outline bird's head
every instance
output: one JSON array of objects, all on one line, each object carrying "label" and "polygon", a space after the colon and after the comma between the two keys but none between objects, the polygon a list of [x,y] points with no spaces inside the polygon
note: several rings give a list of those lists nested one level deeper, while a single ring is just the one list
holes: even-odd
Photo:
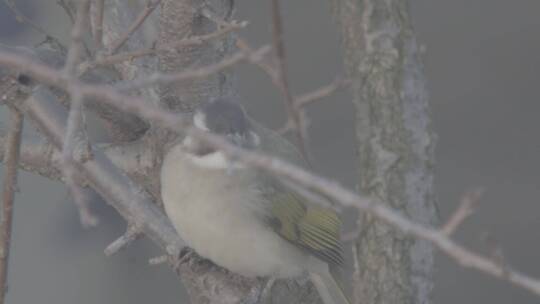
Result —
[{"label": "bird's head", "polygon": [[[259,136],[255,133],[245,112],[241,105],[230,100],[226,99],[217,99],[201,106],[196,110],[193,116],[193,124],[196,128],[222,136],[231,143],[245,149],[255,149],[260,143]],[[191,137],[187,136],[182,143],[185,152],[190,160],[195,164],[205,168],[222,169],[230,168],[232,164],[226,157],[223,152],[218,150]]]}]

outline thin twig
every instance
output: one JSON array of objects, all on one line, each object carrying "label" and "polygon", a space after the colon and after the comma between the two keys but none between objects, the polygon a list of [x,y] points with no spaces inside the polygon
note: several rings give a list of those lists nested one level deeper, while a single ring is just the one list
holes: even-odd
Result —
[{"label": "thin twig", "polygon": [[[279,75],[274,67],[270,64],[264,60],[259,60],[255,61],[248,61],[252,64],[253,64],[258,67],[266,73],[270,78],[270,79],[274,85],[279,86]],[[242,39],[241,37],[237,37],[236,41],[237,47],[241,50],[248,52],[254,52],[254,49],[248,44],[246,40]]]},{"label": "thin twig", "polygon": [[[77,146],[83,149],[89,149],[85,138],[77,135],[85,133],[82,129],[83,123],[83,96],[76,90],[72,90],[71,97],[70,109],[68,117],[67,126],[62,153],[62,169],[64,176],[64,180],[69,190],[78,209],[81,225],[85,228],[95,227],[99,222],[98,218],[93,214],[90,208],[90,201],[82,188],[76,181],[76,172],[74,154]],[[89,151],[78,151],[79,158],[83,155],[88,155]],[[87,156],[82,156],[83,158],[87,158]]]},{"label": "thin twig", "polygon": [[27,25],[34,30],[39,33],[47,37],[54,37],[51,35],[40,26],[24,15],[18,8],[13,0],[4,0],[5,3],[15,15],[17,21],[19,22]]},{"label": "thin twig", "polygon": [[170,52],[174,52],[177,48],[189,46],[199,45],[212,40],[217,39],[233,31],[243,28],[247,25],[246,21],[238,23],[231,23],[231,26],[225,28],[219,29],[212,33],[204,35],[190,37],[171,43],[159,46],[143,49],[125,52],[123,53],[97,58],[93,61],[81,64],[82,73],[89,69],[94,67],[114,64],[135,59],[144,56],[154,55],[159,53]]},{"label": "thin twig", "polygon": [[127,41],[131,36],[145,21],[148,17],[155,9],[159,4],[162,0],[148,0],[145,9],[137,16],[136,20],[132,23],[127,31],[115,41],[111,45],[110,54],[112,55],[116,53]]},{"label": "thin twig", "polygon": [[83,49],[83,40],[84,27],[86,23],[90,4],[90,0],[80,0],[79,5],[76,12],[76,16],[75,23],[71,32],[71,43],[68,51],[64,72],[70,77],[75,75],[77,63],[80,61]]},{"label": "thin twig", "polygon": [[[285,99],[288,113],[288,117],[286,127],[296,131],[295,133],[300,147],[301,152],[308,162],[310,158],[308,152],[306,144],[307,134],[307,120],[301,108],[295,106],[289,87],[287,79],[285,53],[283,41],[283,34],[281,18],[279,10],[279,1],[273,0],[273,47],[276,55],[277,63],[277,68],[263,60],[247,60],[251,63],[263,70],[270,78],[273,84],[277,86],[280,90]],[[230,23],[220,18],[207,9],[202,10],[203,15],[217,24],[222,27],[229,26]],[[239,49],[248,52],[254,51],[244,39],[237,37],[236,42]]]},{"label": "thin twig", "polygon": [[[361,282],[355,281],[355,279],[360,278],[361,274],[360,266],[358,256],[358,252],[357,248],[355,244],[351,244],[351,248],[353,260],[353,269],[352,276],[353,284],[361,284]],[[359,303],[361,302],[358,298],[357,292],[353,292],[353,303]]]},{"label": "thin twig", "polygon": [[142,236],[141,230],[134,225],[129,224],[127,229],[125,233],[119,238],[107,246],[104,252],[106,256],[111,256],[122,250],[128,246],[132,242],[136,240]]},{"label": "thin twig", "polygon": [[161,111],[157,108],[150,108],[146,106],[146,100],[139,96],[123,94],[109,86],[84,84],[76,79],[70,80],[65,78],[64,73],[48,66],[32,60],[27,57],[12,53],[4,52],[0,52],[0,65],[17,70],[32,77],[37,81],[66,90],[77,89],[86,97],[99,99],[108,104],[127,113],[134,113],[143,118],[152,117],[156,120],[161,120],[173,123],[179,115]]},{"label": "thin twig", "polygon": [[79,220],[83,228],[89,228],[96,227],[99,223],[99,218],[91,211],[90,206],[91,201],[90,200],[89,195],[76,181],[75,166],[70,166],[67,170],[65,165],[63,165],[62,169],[64,177],[64,181],[73,199],[78,211],[79,216]]},{"label": "thin twig", "polygon": [[467,192],[464,194],[462,198],[459,206],[450,218],[446,223],[441,230],[445,235],[449,236],[453,234],[466,218],[470,216],[479,202],[483,194],[484,190],[482,188],[478,188]]},{"label": "thin twig", "polygon": [[73,10],[69,3],[65,2],[65,0],[56,0],[57,4],[65,11],[69,18],[72,24],[76,23],[75,22],[75,16],[73,12]]},{"label": "thin twig", "polygon": [[[76,88],[70,88],[68,91],[71,97],[70,104],[70,109],[67,122],[67,126],[62,153],[62,167],[66,184],[78,208],[81,223],[83,227],[92,227],[98,225],[98,218],[91,213],[89,206],[89,201],[81,188],[77,183],[75,179],[76,173],[73,154],[78,143],[81,148],[87,147],[84,131],[83,94]],[[71,35],[71,42],[64,69],[64,78],[69,79],[76,76],[76,66],[80,60],[83,47],[82,38],[90,7],[90,0],[81,0],[77,9],[75,23]],[[78,142],[77,137],[82,134],[81,138]]]},{"label": "thin twig", "polygon": [[320,87],[314,91],[306,93],[302,95],[298,96],[294,99],[294,103],[296,107],[303,107],[311,103],[331,95],[340,89],[350,84],[350,80],[345,79],[341,78],[337,78],[331,83],[325,86]]},{"label": "thin twig", "polygon": [[176,73],[167,74],[157,73],[140,80],[136,80],[118,87],[122,91],[129,91],[138,88],[142,88],[158,84],[168,84],[190,79],[195,79],[204,78],[214,74],[220,71],[235,65],[244,60],[253,61],[261,60],[270,50],[270,46],[264,46],[251,53],[240,51],[214,64],[202,67],[187,70]]},{"label": "thin twig", "polygon": [[299,108],[295,106],[293,96],[290,90],[287,72],[286,55],[284,43],[284,35],[279,0],[272,0],[272,29],[273,45],[275,54],[275,58],[277,61],[277,72],[279,76],[280,84],[280,89],[284,97],[288,115],[288,120],[292,126],[299,145],[300,151],[308,161],[310,159],[307,148],[307,124],[304,113]]},{"label": "thin twig", "polygon": [[13,216],[13,208],[14,198],[17,187],[17,173],[23,124],[23,114],[17,110],[11,109],[12,124],[8,136],[4,161],[5,167],[5,174],[3,186],[2,201],[2,216],[0,236],[0,243],[1,247],[0,258],[0,304],[5,303],[5,298],[7,291],[7,280],[9,260],[10,246]]},{"label": "thin twig", "polygon": [[93,34],[97,49],[102,51],[103,47],[103,26],[104,16],[105,0],[94,0],[93,11],[95,12],[94,17],[95,17],[93,21]]},{"label": "thin twig", "polygon": [[[52,180],[60,181],[62,177],[61,169],[58,161],[60,158],[60,153],[49,144],[42,141],[37,142],[31,141],[23,141],[20,148],[19,165],[19,169],[36,174],[38,174]],[[6,136],[0,136],[0,159],[5,159]]]},{"label": "thin twig", "polygon": [[[183,246],[183,242],[178,236],[174,228],[163,212],[143,193],[135,193],[133,182],[128,176],[112,163],[110,159],[99,149],[94,150],[94,157],[86,162],[77,163],[77,169],[86,179],[89,184],[112,206],[117,210],[124,219],[128,219],[138,227],[163,250],[172,256],[178,256]],[[61,149],[65,132],[65,123],[67,112],[58,99],[49,89],[43,86],[38,86],[33,91],[32,95],[24,101],[16,99],[11,103],[24,112],[44,134],[49,142],[57,149]]]},{"label": "thin twig", "polygon": [[[319,88],[311,92],[306,93],[302,95],[295,97],[294,101],[294,105],[297,110],[301,111],[304,109],[301,109],[309,104],[329,96],[334,93],[341,88],[349,84],[351,82],[345,79],[337,78],[335,81],[325,86]],[[294,128],[294,127],[289,119],[281,128],[276,131],[281,134],[286,133]]]}]

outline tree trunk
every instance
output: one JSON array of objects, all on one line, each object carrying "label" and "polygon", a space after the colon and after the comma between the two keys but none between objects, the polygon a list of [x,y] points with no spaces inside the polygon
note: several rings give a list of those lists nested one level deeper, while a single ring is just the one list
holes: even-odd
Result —
[{"label": "tree trunk", "polygon": [[[380,200],[418,222],[433,225],[437,219],[433,183],[433,170],[435,137],[430,124],[428,97],[419,48],[411,24],[408,1],[398,0],[379,1],[375,0],[337,0],[333,2],[334,13],[342,34],[344,53],[344,64],[353,82],[353,102],[356,108],[356,127],[358,154],[359,190]],[[353,244],[355,267],[353,278],[355,303],[383,304],[402,303],[431,304],[430,294],[433,287],[433,273],[434,255],[432,246],[425,241],[413,239],[367,214],[360,214],[358,221],[360,234]]]}]

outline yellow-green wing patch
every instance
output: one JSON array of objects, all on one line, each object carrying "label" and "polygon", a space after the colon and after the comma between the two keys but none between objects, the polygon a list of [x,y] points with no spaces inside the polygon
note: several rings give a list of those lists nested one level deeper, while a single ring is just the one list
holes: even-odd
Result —
[{"label": "yellow-green wing patch", "polygon": [[307,251],[311,254],[327,262],[331,266],[341,266],[343,263],[343,251],[340,240],[341,223],[336,213],[332,210],[317,207],[307,208],[301,200],[301,198],[289,192],[272,198],[272,217],[270,222],[278,234],[285,239],[297,246]]}]

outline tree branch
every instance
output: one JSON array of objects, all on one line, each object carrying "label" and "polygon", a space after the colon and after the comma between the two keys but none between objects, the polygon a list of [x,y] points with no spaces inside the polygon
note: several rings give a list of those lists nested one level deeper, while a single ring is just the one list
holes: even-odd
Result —
[{"label": "tree branch", "polygon": [[7,140],[7,144],[5,148],[4,163],[6,167],[3,185],[2,200],[2,216],[0,236],[0,244],[1,248],[0,257],[0,304],[5,303],[5,298],[8,287],[8,270],[12,225],[13,217],[14,199],[17,188],[17,166],[19,159],[23,125],[23,115],[17,110],[11,108],[11,116],[12,122]]},{"label": "tree branch", "polygon": [[5,3],[14,14],[17,21],[19,22],[27,25],[34,30],[39,33],[47,37],[53,37],[39,25],[35,23],[29,18],[24,15],[18,8],[13,0],[4,0]]},{"label": "tree branch", "polygon": [[[305,93],[299,96],[295,97],[293,102],[296,109],[303,111],[303,108],[314,102],[326,97],[330,96],[338,90],[349,85],[350,85],[350,81],[345,79],[337,78],[335,81],[325,86],[320,87],[310,92]],[[290,119],[278,131],[278,133],[283,134],[291,130],[295,127],[292,124]]]},{"label": "tree branch", "polygon": [[[135,224],[165,251],[174,256],[179,254],[182,242],[166,216],[148,199],[146,195],[135,186],[99,149],[92,147],[95,156],[83,163],[78,163],[77,168],[86,178],[92,187],[129,222]],[[43,87],[37,87],[30,98],[25,101],[24,105],[18,104],[38,127],[57,148],[61,149],[65,130],[65,122],[67,118],[67,113],[65,109],[58,105],[58,101],[50,91]]]},{"label": "tree branch", "polygon": [[464,194],[462,198],[459,206],[453,214],[442,228],[442,232],[448,236],[452,235],[463,222],[463,221],[473,213],[476,206],[479,202],[484,190],[480,188],[478,188]]},{"label": "tree branch", "polygon": [[[67,90],[71,98],[69,114],[67,120],[67,127],[62,148],[62,168],[65,182],[79,211],[80,221],[83,227],[93,227],[97,225],[98,221],[97,217],[90,211],[88,198],[84,193],[82,189],[75,181],[76,176],[74,154],[76,146],[80,148],[85,155],[89,156],[88,146],[84,121],[85,117],[83,111],[83,95],[75,88]],[[67,56],[66,63],[64,67],[64,76],[66,79],[77,78],[77,66],[82,56],[83,43],[82,38],[87,24],[90,6],[90,0],[80,0],[76,13],[75,23],[72,30],[71,37],[71,41]]]},{"label": "tree branch", "polygon": [[[334,182],[312,174],[302,169],[274,158],[239,149],[220,138],[189,126],[182,131],[218,148],[234,159],[270,172],[304,187],[308,190],[318,192],[345,206],[354,207],[378,219],[407,234],[432,243],[461,265],[478,270],[540,295],[540,281],[514,270],[510,267],[492,259],[472,252],[454,242],[443,232],[429,225],[417,223],[397,211],[369,198],[360,196]],[[137,223],[142,223],[143,231],[163,248],[167,249],[167,241],[179,242],[174,230],[160,211],[146,199],[128,193],[133,189],[130,183],[100,150],[96,150],[96,157],[79,166],[87,176],[90,182],[128,221],[139,214]],[[157,125],[177,132],[188,123],[183,117],[155,108],[134,97],[128,103],[123,96],[106,87],[89,85],[72,82],[68,85],[79,85],[84,93],[90,96],[99,97],[101,102],[107,102],[121,110],[138,115],[145,119],[153,122]],[[26,109],[27,115],[37,122],[51,141],[60,148],[64,127],[60,124],[67,119],[65,109],[55,105],[54,96],[40,87],[22,107]],[[55,77],[46,77],[49,68],[41,65],[28,65],[28,61],[8,60],[4,54],[0,54],[0,64],[27,71],[32,76],[50,83],[57,83]],[[197,276],[193,277],[188,276],[190,280],[198,280]]]},{"label": "tree branch", "polygon": [[112,44],[110,52],[111,55],[116,53],[125,43],[136,30],[143,24],[150,14],[154,11],[161,1],[162,0],[148,0],[145,9],[137,16],[136,20],[132,23],[127,31],[114,42]]},{"label": "tree branch", "polygon": [[182,39],[178,41],[148,48],[139,49],[109,56],[99,57],[92,61],[83,64],[82,70],[86,70],[98,66],[102,66],[112,64],[116,64],[125,61],[129,61],[139,57],[153,55],[155,55],[161,52],[174,52],[179,48],[199,45],[222,37],[230,32],[244,28],[247,24],[247,22],[231,22],[229,26],[219,29],[212,33],[203,35],[194,36]]},{"label": "tree branch", "polygon": [[[40,143],[24,141],[21,143],[19,162],[18,164],[19,168],[32,173],[37,174],[52,180],[61,181],[62,175],[59,162],[60,162],[60,153],[51,145],[47,143]],[[4,136],[0,136],[0,159],[4,159],[6,156],[4,152],[7,146],[7,138]]]},{"label": "tree branch", "polygon": [[92,32],[96,46],[99,52],[103,51],[103,27],[104,15],[105,3],[104,5],[105,0],[93,0],[91,8],[91,18]]},{"label": "tree branch", "polygon": [[293,96],[290,90],[287,73],[286,56],[284,41],[283,23],[281,16],[279,0],[271,0],[272,4],[272,34],[273,46],[277,63],[277,74],[279,78],[279,87],[284,97],[288,115],[288,120],[287,124],[290,125],[296,137],[300,151],[306,160],[310,160],[307,147],[307,124],[304,112],[300,108],[295,105]]},{"label": "tree branch", "polygon": [[[85,105],[88,109],[97,114],[99,118],[103,121],[111,138],[121,141],[129,141],[140,137],[149,128],[142,120],[137,117],[124,112],[120,112],[114,108],[101,103],[95,103],[90,100],[84,99]],[[11,47],[0,44],[0,53],[7,55],[17,55],[20,60],[27,61],[41,65],[56,73],[54,76],[58,79],[64,78],[67,82],[71,78],[61,77],[57,69],[63,66],[65,62],[65,55],[53,45],[48,44],[44,44],[37,48],[33,49],[22,47]],[[35,80],[25,75],[23,70],[16,70],[16,72],[9,72],[4,65],[0,70],[0,91],[6,99],[11,99],[8,94],[26,94],[27,88],[12,85],[18,78],[27,81],[23,84],[30,88],[35,84]],[[99,69],[89,72],[80,78],[90,83],[108,85],[117,80],[118,74],[108,69]],[[69,99],[62,97],[63,104],[69,107]],[[3,74],[5,78],[11,75],[11,79],[2,79]],[[9,87],[16,88],[16,90],[10,90]]]},{"label": "tree branch", "polygon": [[134,225],[128,224],[128,228],[126,230],[125,234],[121,236],[121,237],[114,241],[109,245],[107,247],[104,251],[105,255],[110,256],[114,255],[121,250],[125,248],[131,243],[139,238],[141,234],[140,230]]}]

